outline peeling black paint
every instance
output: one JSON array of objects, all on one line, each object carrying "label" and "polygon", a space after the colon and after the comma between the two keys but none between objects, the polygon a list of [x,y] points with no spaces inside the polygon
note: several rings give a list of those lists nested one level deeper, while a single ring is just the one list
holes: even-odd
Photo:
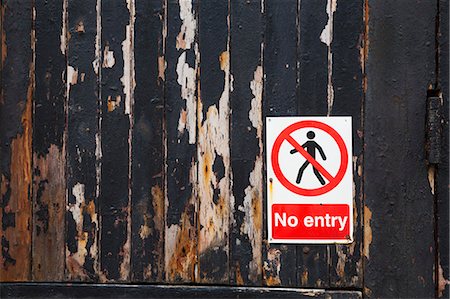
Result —
[{"label": "peeling black paint", "polygon": [[[162,37],[164,12],[163,1],[136,1],[135,43],[136,84],[135,95],[135,128],[133,133],[132,195],[132,235],[132,279],[140,281],[163,281],[164,269],[164,215],[157,215],[164,212],[163,174],[164,170],[163,137],[163,87],[164,81],[159,77],[159,68],[158,59],[163,56],[162,50],[164,41]],[[140,228],[146,225],[151,232],[149,236],[144,239],[140,236]],[[151,268],[150,274],[145,273],[146,268]],[[152,192],[152,188],[157,188],[158,193]],[[157,204],[163,206],[156,209]]]},{"label": "peeling black paint", "polygon": [[[296,29],[297,17],[297,1],[286,1],[271,0],[264,1],[266,14],[264,62],[264,72],[266,76],[264,84],[264,117],[273,116],[292,116],[297,114],[297,101],[296,97],[297,73],[297,33]],[[271,285],[274,283],[283,286],[297,286],[298,282],[296,249],[296,245],[285,245],[272,244],[263,247],[263,259],[264,263],[272,263],[268,258],[269,250],[280,250],[281,254],[280,259],[281,266],[280,273],[277,273],[277,266],[264,268],[264,284]],[[264,217],[264,231],[267,231],[267,208],[266,206],[263,213]]]},{"label": "peeling black paint", "polygon": [[[250,175],[255,166],[255,161],[260,152],[257,129],[253,125],[249,117],[249,113],[252,108],[252,100],[254,96],[249,84],[254,80],[256,68],[262,66],[262,53],[261,45],[263,41],[263,18],[261,1],[232,1],[230,5],[230,29],[230,71],[233,77],[233,87],[230,97],[230,106],[232,111],[231,122],[230,144],[231,150],[233,179],[232,190],[235,201],[233,211],[230,241],[230,250],[231,280],[233,284],[256,285],[261,285],[262,281],[261,268],[256,270],[248,269],[253,258],[252,254],[252,243],[247,234],[241,232],[241,226],[246,225],[253,229],[254,222],[261,224],[263,220],[251,219],[249,223],[245,223],[245,213],[238,208],[244,206],[245,190],[250,184]],[[258,244],[260,248],[254,248],[253,250],[259,251],[259,263],[262,264],[262,255],[261,248],[262,244]],[[262,172],[255,174],[260,177],[262,182]],[[264,201],[262,194],[258,200]],[[240,273],[240,278],[237,273]]]},{"label": "peeling black paint", "polygon": [[[362,230],[363,196],[362,183],[363,177],[361,172],[363,165],[363,146],[364,130],[362,121],[363,115],[363,58],[361,52],[364,35],[363,10],[364,3],[359,1],[339,1],[334,15],[333,39],[330,50],[333,54],[333,66],[332,81],[334,92],[334,101],[332,111],[333,116],[352,116],[353,156],[357,159],[353,169],[353,180],[355,185],[354,206],[356,213],[356,221],[354,227],[354,243],[347,246],[339,246],[343,253],[343,257],[339,257],[336,246],[330,246],[330,286],[334,287],[345,286],[362,287]],[[345,258],[343,273],[339,273],[339,260]]]},{"label": "peeling black paint", "polygon": [[[221,61],[222,53],[228,51],[229,30],[228,26],[229,4],[227,1],[214,2],[215,1],[199,1],[199,50],[201,54],[199,79],[200,83],[200,98],[202,105],[202,110],[196,112],[203,115],[203,121],[199,126],[204,126],[209,121],[207,112],[210,107],[215,106],[219,115],[224,115],[229,113],[225,110],[229,107],[220,107],[219,102],[224,91],[226,78],[221,66],[229,65],[228,56],[224,59],[228,61]],[[205,240],[200,239],[199,242],[209,243],[211,240],[215,240],[214,248],[207,248],[206,251],[199,255],[200,281],[207,283],[229,283],[229,271],[228,266],[223,267],[229,263],[228,238],[224,238],[224,233],[210,232],[206,232]],[[217,154],[214,160],[210,162],[212,166],[212,171],[217,175],[216,179],[218,183],[226,174],[225,166],[221,156]],[[219,197],[225,197],[220,191],[219,186],[212,186],[213,190],[213,202],[217,204],[210,209],[211,213],[215,213],[215,209],[219,209]],[[218,137],[213,137],[213,133],[206,129],[203,131],[205,144]],[[228,205],[228,198],[222,198],[227,204],[222,211],[219,212],[222,217],[227,217]],[[203,170],[199,170],[199,180],[204,180],[207,176]],[[218,123],[213,123],[212,126],[218,125],[225,126],[222,130],[229,130],[229,124]],[[207,160],[210,154],[207,153],[200,159]],[[209,200],[200,196],[199,200],[201,207],[201,202]],[[223,230],[228,231],[228,228],[222,229],[216,227],[215,230]],[[217,151],[219,150],[211,147],[211,151]],[[220,224],[214,223],[215,227]],[[228,224],[227,219],[224,223]]]},{"label": "peeling black paint", "polygon": [[[69,36],[67,48],[67,66],[79,71],[75,84],[70,84],[68,94],[67,137],[67,166],[68,176],[67,189],[69,206],[76,204],[76,199],[73,193],[73,187],[79,184],[84,185],[85,206],[92,200],[97,207],[96,190],[96,163],[95,150],[96,146],[95,135],[97,126],[98,90],[98,78],[94,71],[92,63],[96,58],[95,54],[96,32],[96,3],[92,1],[88,3],[77,0],[69,0],[67,11],[68,22],[67,27]],[[83,221],[83,232],[78,232],[71,212],[66,212],[67,245],[71,256],[77,252],[78,235],[87,232],[89,239],[96,239],[96,226],[89,221]],[[95,256],[89,255],[90,248],[86,248],[88,253],[84,265],[80,265],[82,269],[77,269],[72,273],[68,273],[71,280],[81,280],[96,276],[94,265]],[[77,32],[77,27],[81,20],[85,30],[81,33]],[[81,73],[84,73],[84,82],[81,81]],[[67,77],[68,82],[72,83],[72,78]]]},{"label": "peeling black paint", "polygon": [[[99,202],[102,221],[102,228],[100,236],[101,252],[101,269],[109,280],[127,280],[129,277],[122,277],[120,270],[121,264],[130,256],[130,252],[123,254],[123,248],[127,240],[128,203],[129,199],[129,146],[128,142],[130,125],[129,118],[125,111],[126,101],[126,96],[122,80],[128,80],[130,73],[126,74],[124,69],[125,61],[132,59],[124,53],[122,44],[126,38],[126,27],[131,22],[126,0],[121,0],[102,5],[101,11],[102,37],[102,54],[107,46],[113,53],[115,60],[114,66],[110,68],[102,68],[101,73],[102,120],[101,131],[102,157],[100,193]],[[111,111],[108,106],[108,98],[115,98],[120,97],[120,105]],[[105,61],[105,55],[101,61]]]}]

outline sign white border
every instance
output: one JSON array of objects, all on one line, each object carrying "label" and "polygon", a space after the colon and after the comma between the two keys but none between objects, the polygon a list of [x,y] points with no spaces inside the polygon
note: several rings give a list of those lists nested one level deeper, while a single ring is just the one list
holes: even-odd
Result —
[{"label": "sign white border", "polygon": [[[266,184],[267,206],[268,236],[268,242],[274,244],[351,244],[354,240],[354,209],[353,205],[354,195],[352,144],[352,118],[347,116],[319,117],[318,116],[312,117],[297,116],[295,117],[266,117]],[[316,196],[303,196],[290,191],[279,182],[274,173],[271,160],[272,148],[276,139],[284,129],[293,124],[299,122],[308,120],[321,122],[333,128],[342,137],[347,148],[348,159],[346,172],[340,183],[334,188],[325,194]],[[345,204],[349,205],[349,216],[350,234],[349,239],[273,239],[272,234],[272,204]]]}]

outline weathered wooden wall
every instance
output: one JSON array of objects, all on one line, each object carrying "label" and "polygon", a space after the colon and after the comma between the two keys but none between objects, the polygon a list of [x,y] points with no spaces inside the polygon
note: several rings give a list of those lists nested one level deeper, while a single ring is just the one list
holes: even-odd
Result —
[{"label": "weathered wooden wall", "polygon": [[[60,0],[50,1],[3,0],[1,7],[1,66],[0,133],[1,177],[0,192],[1,282],[137,282],[364,290],[369,297],[434,294],[433,268],[441,251],[442,283],[448,273],[448,211],[435,220],[434,199],[439,210],[448,208],[448,154],[444,156],[436,178],[436,195],[431,193],[424,149],[425,103],[428,89],[442,89],[445,109],[448,113],[448,16],[435,19],[448,13],[448,1],[416,1],[403,11],[406,0],[382,3],[366,0],[222,0],[212,1],[190,0]],[[296,115],[353,116],[354,241],[351,245],[274,245],[267,242],[263,119],[267,116],[291,116]],[[448,152],[448,114],[444,129],[443,152]],[[442,32],[435,45],[437,27]],[[409,19],[417,14],[417,22]]]}]

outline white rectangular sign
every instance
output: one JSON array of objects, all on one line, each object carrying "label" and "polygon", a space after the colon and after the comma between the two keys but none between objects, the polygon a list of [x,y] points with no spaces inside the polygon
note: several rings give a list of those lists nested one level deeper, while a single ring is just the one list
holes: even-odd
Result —
[{"label": "white rectangular sign", "polygon": [[352,147],[352,122],[351,117],[267,117],[266,122],[267,182],[268,218],[268,238],[270,243],[351,243],[353,239],[353,198]]}]

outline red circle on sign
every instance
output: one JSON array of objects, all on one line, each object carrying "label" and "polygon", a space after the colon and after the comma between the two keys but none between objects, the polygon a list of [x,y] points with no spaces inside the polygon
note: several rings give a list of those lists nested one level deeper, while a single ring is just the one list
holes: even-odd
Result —
[{"label": "red circle on sign", "polygon": [[[315,121],[301,121],[291,125],[284,129],[276,139],[273,146],[271,156],[272,167],[274,171],[275,175],[282,185],[292,192],[305,196],[316,196],[324,194],[330,191],[336,187],[344,177],[347,168],[348,156],[347,148],[343,139],[333,128],[321,122]],[[307,189],[296,186],[286,179],[280,168],[278,156],[281,145],[290,135],[293,132],[303,128],[316,128],[324,131],[330,135],[336,142],[339,148],[341,159],[340,167],[335,177],[327,184],[319,188],[313,189]]]}]

